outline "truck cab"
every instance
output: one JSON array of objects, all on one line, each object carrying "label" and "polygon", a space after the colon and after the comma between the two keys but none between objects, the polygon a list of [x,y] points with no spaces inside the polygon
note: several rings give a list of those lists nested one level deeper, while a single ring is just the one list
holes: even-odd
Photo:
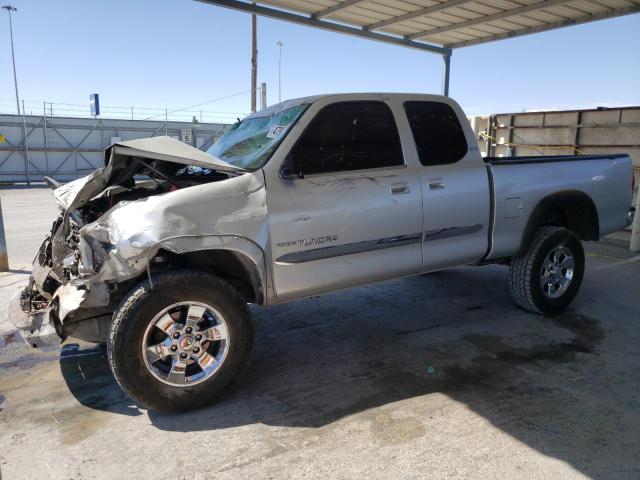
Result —
[{"label": "truck cab", "polygon": [[281,301],[345,287],[475,262],[487,252],[490,211],[487,172],[472,131],[459,106],[445,96],[369,95],[326,96],[312,103],[299,122],[294,125],[274,156],[264,167],[270,223],[270,242],[276,298]]}]

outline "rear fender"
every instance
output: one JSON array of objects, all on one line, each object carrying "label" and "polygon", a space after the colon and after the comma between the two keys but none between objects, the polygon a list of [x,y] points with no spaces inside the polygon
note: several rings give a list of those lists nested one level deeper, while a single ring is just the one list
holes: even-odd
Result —
[{"label": "rear fender", "polygon": [[[586,193],[578,190],[568,190],[555,193],[543,198],[535,207],[525,227],[517,256],[522,256],[528,251],[537,228],[542,225],[558,225],[572,230],[582,240],[599,240],[599,220],[597,210],[593,201]],[[557,218],[558,211],[562,218]]]}]

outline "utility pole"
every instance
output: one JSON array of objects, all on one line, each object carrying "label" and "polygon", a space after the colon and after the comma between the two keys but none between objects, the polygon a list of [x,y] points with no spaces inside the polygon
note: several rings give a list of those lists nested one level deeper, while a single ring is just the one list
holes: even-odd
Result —
[{"label": "utility pole", "polygon": [[15,91],[16,100],[17,114],[20,115],[20,104],[18,90],[17,78],[15,62],[14,45],[12,27],[12,12],[16,12],[17,10],[16,8],[10,5],[3,5],[2,9],[7,11],[9,15],[10,36],[11,40],[11,48],[13,68],[14,81]]},{"label": "utility pole", "polygon": [[276,45],[279,49],[278,71],[278,101],[280,104],[281,100],[281,75],[282,53],[282,48],[285,44],[281,41],[277,41]]},{"label": "utility pole", "polygon": [[[252,14],[252,43],[251,66],[251,113],[256,111],[257,80],[257,57],[258,53],[257,48],[257,19],[255,14]],[[254,7],[256,2],[253,2]]]}]

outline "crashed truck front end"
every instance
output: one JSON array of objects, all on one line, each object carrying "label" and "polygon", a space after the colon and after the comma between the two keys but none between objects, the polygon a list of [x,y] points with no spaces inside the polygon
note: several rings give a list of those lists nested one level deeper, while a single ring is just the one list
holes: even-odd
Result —
[{"label": "crashed truck front end", "polygon": [[265,233],[266,206],[262,172],[247,173],[169,137],[158,137],[114,145],[105,152],[105,166],[88,176],[59,187],[53,193],[61,211],[35,257],[28,285],[14,297],[9,307],[9,317],[28,344],[37,347],[58,344],[68,336],[95,342],[105,342],[111,316],[122,296],[150,272],[154,261],[163,262],[155,255],[162,249],[179,254],[186,241],[191,249],[206,248],[207,239],[241,235],[258,238]]}]

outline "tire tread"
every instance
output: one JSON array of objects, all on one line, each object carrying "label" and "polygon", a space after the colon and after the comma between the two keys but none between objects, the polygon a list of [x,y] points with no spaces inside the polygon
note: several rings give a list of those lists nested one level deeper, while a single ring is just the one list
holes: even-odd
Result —
[{"label": "tire tread", "polygon": [[510,292],[515,303],[524,309],[539,314],[543,313],[535,304],[531,288],[532,286],[531,280],[533,276],[533,265],[538,254],[547,239],[557,232],[565,229],[555,226],[542,226],[537,229],[528,252],[523,256],[512,259],[509,275],[509,282]]}]

